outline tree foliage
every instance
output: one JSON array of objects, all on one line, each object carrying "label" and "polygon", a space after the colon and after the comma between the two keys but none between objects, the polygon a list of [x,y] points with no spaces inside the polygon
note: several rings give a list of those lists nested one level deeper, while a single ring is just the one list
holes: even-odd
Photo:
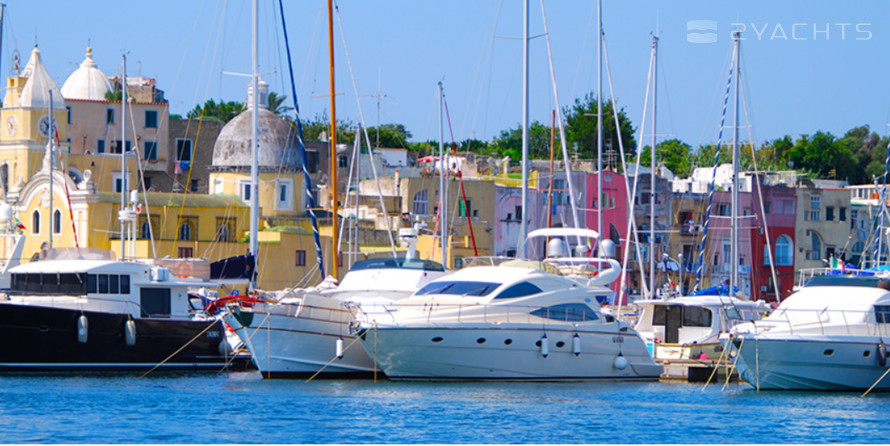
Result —
[{"label": "tree foliage", "polygon": [[[577,144],[579,156],[583,158],[597,158],[597,103],[596,96],[592,93],[588,93],[583,99],[577,98],[572,106],[564,109],[566,124],[566,138],[570,146]],[[610,102],[605,102],[602,111],[603,118],[604,152],[610,149],[619,154],[619,144],[618,127],[621,131],[621,138],[626,156],[631,159],[636,153],[635,129],[623,108],[618,111],[619,127],[615,126],[613,109]]]},{"label": "tree foliage", "polygon": [[199,105],[192,110],[188,112],[187,117],[191,119],[202,118],[212,118],[220,120],[224,122],[228,122],[242,112],[245,108],[243,103],[232,101],[224,102],[222,101],[218,103],[212,99],[205,102],[203,106]]},{"label": "tree foliage", "polygon": [[[658,143],[655,155],[657,163],[662,163],[677,176],[682,177],[688,176],[692,170],[691,146],[677,139],[670,139]],[[643,149],[641,155],[641,165],[649,166],[651,158],[651,147],[647,145]]]}]

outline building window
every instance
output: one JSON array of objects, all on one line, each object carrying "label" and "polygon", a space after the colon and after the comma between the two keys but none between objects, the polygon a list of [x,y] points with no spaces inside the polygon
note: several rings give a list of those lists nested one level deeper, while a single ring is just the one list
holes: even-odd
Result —
[{"label": "building window", "polygon": [[190,190],[193,192],[197,192],[199,188],[199,179],[191,179],[190,182]]},{"label": "building window", "polygon": [[811,196],[810,197],[810,209],[813,210],[820,210],[821,198],[819,195],[813,195]]},{"label": "building window", "polygon": [[71,108],[70,106],[66,106],[67,118],[67,123],[70,124],[71,124]]},{"label": "building window", "polygon": [[232,235],[235,231],[235,227],[234,220],[229,218],[222,218],[218,217],[216,221],[217,224],[216,241],[223,242],[227,242],[234,241]]},{"label": "building window", "polygon": [[176,161],[185,161],[190,162],[192,159],[192,141],[189,139],[176,138]]},{"label": "building window", "polygon": [[834,207],[830,206],[826,207],[826,221],[834,221]]},{"label": "building window", "polygon": [[[110,153],[119,154],[121,153],[121,149],[122,145],[121,140],[112,141]],[[127,140],[125,144],[125,151],[129,153],[132,149],[132,141]]]},{"label": "building window", "polygon": [[97,141],[96,152],[99,153],[105,153],[105,140],[103,139],[98,139]]},{"label": "building window", "polygon": [[152,183],[152,178],[147,176],[143,176],[143,180],[144,186],[145,191],[149,191],[151,189]]},{"label": "building window", "polygon": [[179,247],[178,250],[178,257],[181,258],[189,258],[193,257],[193,248],[191,247]]},{"label": "building window", "polygon": [[279,211],[292,211],[294,206],[292,205],[294,200],[292,190],[294,190],[292,179],[279,179],[276,183],[276,200],[275,209]]},{"label": "building window", "polygon": [[114,124],[115,120],[115,110],[112,108],[107,108],[106,111],[106,124]]},{"label": "building window", "polygon": [[243,201],[247,202],[251,200],[251,184],[247,182],[243,182],[242,184],[241,182],[241,197]]},{"label": "building window", "polygon": [[345,156],[339,156],[338,159],[338,167],[344,168],[348,167],[348,158]]},{"label": "building window", "polygon": [[57,209],[53,213],[52,230],[54,234],[61,234],[61,211]]},{"label": "building window", "polygon": [[730,207],[728,204],[722,203],[717,205],[717,215],[720,216],[729,216],[730,214]]},{"label": "building window", "polygon": [[125,182],[120,171],[112,173],[115,189],[115,193],[120,193],[125,190],[129,190],[129,184],[128,177]]},{"label": "building window", "polygon": [[157,142],[153,141],[144,141],[144,160],[157,160]]},{"label": "building window", "polygon": [[140,234],[140,238],[145,239],[152,239],[151,225],[149,220],[144,220],[141,226]]},{"label": "building window", "polygon": [[296,255],[295,266],[299,266],[298,267],[307,265],[306,264],[306,251],[304,250],[296,250]]},{"label": "building window", "polygon": [[155,110],[145,110],[145,128],[158,128],[158,112]]},{"label": "building window", "polygon": [[777,266],[789,266],[793,265],[793,242],[789,236],[783,234],[778,237],[776,241],[775,252],[775,261]]},{"label": "building window", "polygon": [[428,189],[423,190],[419,191],[414,195],[413,204],[413,212],[415,216],[424,216],[428,215]]},{"label": "building window", "polygon": [[471,214],[471,201],[469,200],[460,200],[459,203],[459,217],[461,217],[465,218],[469,215]]},{"label": "building window", "polygon": [[178,239],[184,241],[196,240],[198,235],[197,230],[197,217],[187,217],[183,216],[180,220],[180,225],[178,231]]},{"label": "building window", "polygon": [[32,214],[32,223],[31,221],[32,229],[32,234],[39,234],[40,232],[40,214],[39,210],[34,210]]},{"label": "building window", "polygon": [[811,231],[811,250],[812,251],[808,252],[807,260],[822,260],[821,251],[821,240],[819,236],[815,231]]},{"label": "building window", "polygon": [[846,214],[847,208],[845,207],[839,207],[839,221],[846,221]]},{"label": "building window", "polygon": [[187,241],[191,240],[192,230],[190,226],[187,222],[180,223],[179,234],[179,239],[183,241]]},{"label": "building window", "polygon": [[522,219],[522,206],[515,206],[514,212],[515,218],[517,221],[521,221]]}]

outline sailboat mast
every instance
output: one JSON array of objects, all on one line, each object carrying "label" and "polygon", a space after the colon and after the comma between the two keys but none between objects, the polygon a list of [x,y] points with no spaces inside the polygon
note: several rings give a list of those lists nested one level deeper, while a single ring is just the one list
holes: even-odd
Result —
[{"label": "sailboat mast", "polygon": [[529,174],[528,170],[529,142],[528,128],[529,114],[528,106],[529,98],[529,4],[527,0],[523,2],[523,69],[522,92],[522,132],[521,193],[521,214],[519,232],[519,241],[517,251],[517,257],[525,257],[527,248],[525,243],[528,230],[527,225],[527,219],[529,211],[528,206],[528,186]]},{"label": "sailboat mast", "polygon": [[441,222],[440,229],[440,240],[442,263],[443,266],[447,267],[448,243],[448,224],[447,219],[448,215],[446,191],[446,164],[443,140],[443,84],[439,80],[438,86],[439,122],[438,128],[439,136],[440,179],[439,204],[439,213]]},{"label": "sailboat mast", "polygon": [[655,278],[656,274],[655,265],[655,212],[656,180],[656,136],[657,98],[657,49],[658,37],[653,35],[653,48],[652,52],[653,58],[652,99],[652,123],[650,155],[651,155],[650,166],[650,220],[649,243],[649,275],[650,285],[649,290],[654,298],[655,292]]},{"label": "sailboat mast", "polygon": [[[120,209],[122,213],[126,206],[127,173],[126,158],[126,115],[127,93],[127,81],[126,54],[122,54],[121,103],[121,139],[119,147],[121,154],[121,188]],[[125,259],[127,256],[125,230],[125,226],[124,221],[121,221],[120,235],[121,251],[121,260]]]},{"label": "sailboat mast", "polygon": [[[252,91],[250,107],[252,111],[251,120],[251,165],[250,170],[251,174],[250,197],[250,224],[249,249],[256,265],[258,261],[258,224],[259,216],[258,211],[259,207],[258,152],[258,120],[259,90],[258,81],[259,77],[258,68],[258,11],[257,0],[252,1]],[[249,285],[250,289],[256,289],[256,269],[255,267]]]},{"label": "sailboat mast", "polygon": [[738,145],[739,135],[739,99],[740,87],[739,83],[740,79],[740,31],[733,32],[736,73],[735,86],[735,107],[733,129],[733,160],[731,200],[731,251],[730,256],[731,264],[729,293],[733,296],[735,287],[739,286],[738,268],[739,270],[739,229],[738,225],[739,189],[739,149]]},{"label": "sailboat mast", "polygon": [[[597,211],[597,226],[600,239],[603,240],[603,205],[602,201],[603,195],[603,175],[602,154],[604,135],[603,136],[602,109],[602,76],[603,42],[602,17],[602,0],[598,0],[597,5],[598,10],[597,15],[598,53],[597,72],[597,80],[598,84],[597,95],[597,190],[598,195],[595,199]],[[566,180],[571,181],[571,177]]]},{"label": "sailboat mast", "polygon": [[338,267],[339,259],[338,246],[339,228],[338,215],[337,176],[338,161],[337,158],[337,135],[335,93],[334,53],[333,30],[333,11],[332,0],[328,0],[327,4],[328,12],[328,34],[329,56],[331,121],[330,128],[331,132],[330,141],[330,174],[332,205],[332,265],[331,269],[334,277],[338,279]]}]

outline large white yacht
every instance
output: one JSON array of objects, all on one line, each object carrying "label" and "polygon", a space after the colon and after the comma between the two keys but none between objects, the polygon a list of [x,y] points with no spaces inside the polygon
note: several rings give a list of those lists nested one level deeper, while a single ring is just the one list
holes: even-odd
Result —
[{"label": "large white yacht", "polygon": [[404,227],[400,232],[400,238],[408,247],[406,258],[375,258],[356,262],[338,285],[328,279],[316,287],[291,289],[267,295],[263,301],[255,299],[236,301],[228,306],[224,318],[252,353],[254,363],[265,378],[309,377],[321,371],[328,377],[358,376],[371,374],[377,370],[372,358],[357,344],[349,326],[353,321],[352,315],[344,305],[347,301],[361,302],[367,306],[389,303],[409,296],[429,281],[447,274],[442,265],[431,261],[413,258],[417,229]]},{"label": "large white yacht", "polygon": [[[642,340],[631,326],[601,312],[597,300],[614,294],[605,285],[615,280],[621,267],[615,260],[581,257],[538,260],[502,259],[496,266],[469,266],[449,276],[430,282],[410,297],[390,305],[367,308],[364,304],[354,308],[359,324],[359,335],[362,345],[390,379],[502,379],[533,380],[582,379],[657,379],[662,370],[649,355]],[[566,235],[596,236],[594,230],[534,230],[528,237]],[[593,264],[608,264],[609,268],[599,272]]]},{"label": "large white yacht", "polygon": [[878,382],[887,369],[887,357],[885,341],[890,335],[890,284],[876,277],[860,278],[824,276],[789,296],[776,310],[763,320],[736,326],[732,331],[732,341],[738,357],[737,363],[742,379],[757,389],[841,390],[866,389],[877,383],[875,389],[890,390],[890,381],[886,378]]},{"label": "large white yacht", "polygon": [[721,334],[728,333],[733,326],[746,322],[758,320],[773,309],[763,301],[749,301],[730,296],[712,295],[694,295],[661,300],[640,300],[633,303],[640,308],[640,314],[635,328],[644,339],[651,354],[658,360],[693,359],[717,359],[723,351],[724,347],[720,340]]}]

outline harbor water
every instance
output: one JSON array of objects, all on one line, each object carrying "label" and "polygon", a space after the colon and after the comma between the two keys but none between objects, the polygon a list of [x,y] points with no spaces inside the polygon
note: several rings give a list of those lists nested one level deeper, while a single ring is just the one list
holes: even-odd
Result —
[{"label": "harbor water", "polygon": [[0,375],[0,439],[5,443],[539,443],[870,443],[886,443],[886,414],[890,412],[890,394],[873,394],[861,399],[859,393],[761,392],[736,383],[723,390],[718,384],[707,387],[678,382],[562,382],[550,383],[494,382],[447,383],[358,380],[264,380],[255,372],[214,376],[193,374],[151,376],[26,374]]}]

